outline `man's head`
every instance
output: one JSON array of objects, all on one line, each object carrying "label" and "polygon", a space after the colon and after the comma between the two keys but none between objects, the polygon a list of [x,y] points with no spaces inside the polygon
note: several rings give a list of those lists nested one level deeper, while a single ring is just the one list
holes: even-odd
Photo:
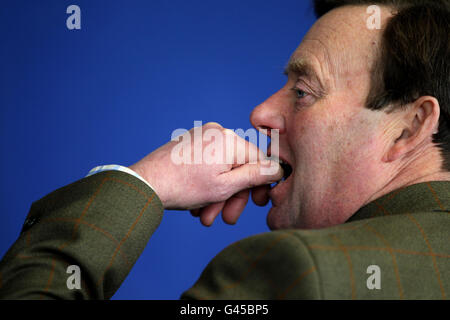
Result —
[{"label": "man's head", "polygon": [[[293,170],[287,180],[279,184],[268,194],[260,191],[253,195],[256,203],[263,204],[269,195],[273,205],[267,217],[269,228],[318,228],[343,223],[362,206],[395,189],[423,181],[438,180],[450,180],[448,163],[445,159],[445,150],[450,149],[448,144],[447,117],[450,104],[449,90],[450,86],[449,11],[443,7],[404,6],[418,1],[349,1],[316,1],[316,12],[319,18],[292,55],[286,70],[288,78],[286,85],[254,110],[251,116],[252,124],[258,128],[278,129],[280,134],[280,158],[290,164]],[[368,29],[366,7],[378,3],[381,10],[381,29]]]}]

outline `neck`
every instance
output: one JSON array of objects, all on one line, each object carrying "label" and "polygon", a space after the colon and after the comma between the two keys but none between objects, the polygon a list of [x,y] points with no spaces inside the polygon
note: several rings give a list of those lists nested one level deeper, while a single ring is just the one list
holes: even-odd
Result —
[{"label": "neck", "polygon": [[369,198],[364,204],[368,204],[376,199],[393,191],[399,189],[415,184],[432,181],[450,181],[450,172],[444,171],[442,168],[443,161],[440,153],[436,146],[432,146],[427,150],[420,153],[420,157],[412,157],[401,164],[397,165],[397,169],[391,170],[395,173],[388,175],[386,184]]}]

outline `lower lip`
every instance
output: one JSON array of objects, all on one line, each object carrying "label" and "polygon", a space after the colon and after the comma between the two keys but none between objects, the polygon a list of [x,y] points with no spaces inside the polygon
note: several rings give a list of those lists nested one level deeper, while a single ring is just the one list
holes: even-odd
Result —
[{"label": "lower lip", "polygon": [[291,175],[285,180],[281,182],[270,190],[269,195],[269,196],[272,200],[273,205],[277,205],[281,204],[281,203],[285,197],[288,191],[291,179],[291,178],[293,174],[292,172]]}]

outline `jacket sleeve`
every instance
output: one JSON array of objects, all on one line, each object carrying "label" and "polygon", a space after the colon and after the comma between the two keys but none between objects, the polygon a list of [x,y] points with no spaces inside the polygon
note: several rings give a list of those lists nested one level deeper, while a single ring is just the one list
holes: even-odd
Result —
[{"label": "jacket sleeve", "polygon": [[32,205],[19,237],[0,262],[0,299],[109,299],[120,286],[145,247],[149,239],[160,223],[163,215],[162,203],[151,188],[134,176],[118,171],[105,171],[80,180],[51,193]]}]

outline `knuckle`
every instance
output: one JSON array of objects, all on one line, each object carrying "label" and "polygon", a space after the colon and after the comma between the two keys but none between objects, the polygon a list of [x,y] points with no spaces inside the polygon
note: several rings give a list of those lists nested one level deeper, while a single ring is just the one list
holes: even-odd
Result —
[{"label": "knuckle", "polygon": [[222,183],[222,182],[216,185],[216,187],[214,190],[213,195],[214,193],[214,197],[216,197],[218,201],[224,201],[228,199],[232,195],[231,192],[231,188],[230,183]]},{"label": "knuckle", "polygon": [[222,132],[225,136],[234,136],[236,135],[234,131],[230,129],[224,128],[223,127]]},{"label": "knuckle", "polygon": [[230,188],[226,187],[221,187],[218,193],[220,201],[224,201],[231,197],[230,191]]},{"label": "knuckle", "polygon": [[261,165],[260,163],[256,163],[251,169],[248,174],[249,182],[249,187],[252,188],[257,186],[261,184]]},{"label": "knuckle", "polygon": [[204,127],[207,128],[215,128],[220,129],[224,128],[218,123],[216,122],[209,122],[205,124]]}]

